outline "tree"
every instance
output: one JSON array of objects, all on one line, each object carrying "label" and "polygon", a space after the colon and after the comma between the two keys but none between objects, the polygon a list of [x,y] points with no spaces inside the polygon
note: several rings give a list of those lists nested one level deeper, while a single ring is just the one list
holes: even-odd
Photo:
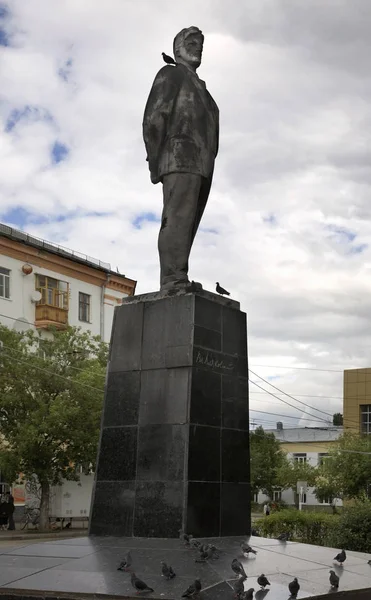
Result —
[{"label": "tree", "polygon": [[285,456],[280,447],[280,443],[275,437],[273,433],[266,433],[260,425],[256,430],[250,433],[250,457],[251,487],[253,492],[257,494],[260,490],[272,498],[274,488],[277,486],[277,471],[285,460]]},{"label": "tree", "polygon": [[86,471],[95,464],[103,398],[105,372],[107,361],[107,346],[98,338],[71,327],[63,331],[51,331],[46,339],[39,331],[19,332],[0,326],[0,443],[0,468],[10,482],[15,480],[21,472],[25,478],[37,477],[41,488],[40,527],[47,528],[50,486],[60,484],[63,479],[78,480],[77,466],[82,466]]},{"label": "tree", "polygon": [[315,493],[318,499],[322,499],[326,497],[331,499],[338,498],[352,499],[365,497],[371,490],[371,439],[366,435],[360,435],[356,433],[346,432],[338,440],[337,444],[329,450],[329,454],[318,468],[315,483]]},{"label": "tree", "polygon": [[283,462],[277,473],[277,479],[281,488],[286,489],[292,488],[296,492],[298,481],[306,481],[309,487],[310,486],[314,485],[316,469],[307,462],[300,462],[286,458]]},{"label": "tree", "polygon": [[343,415],[340,413],[335,413],[333,416],[333,425],[336,426],[342,426],[343,424]]}]

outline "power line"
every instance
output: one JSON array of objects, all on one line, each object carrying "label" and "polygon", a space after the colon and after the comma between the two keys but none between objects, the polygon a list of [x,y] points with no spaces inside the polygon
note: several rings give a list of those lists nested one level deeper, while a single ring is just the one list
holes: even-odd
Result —
[{"label": "power line", "polygon": [[[250,409],[250,412],[255,412],[263,414],[279,416],[280,417],[293,419],[300,420],[312,421],[315,419],[304,418],[300,418],[296,416],[292,416],[275,413],[264,411],[257,410],[253,409]],[[319,418],[320,421],[322,421],[322,418]]]},{"label": "power line", "polygon": [[[343,397],[341,396],[330,396],[320,395],[300,394],[295,394],[295,396],[302,397],[314,398],[329,399],[343,399]],[[249,393],[251,393],[261,395],[265,394],[263,393],[265,392],[253,391]],[[282,392],[283,396],[284,395],[286,394]]]},{"label": "power line", "polygon": [[[59,377],[73,384],[78,384],[82,386],[93,390],[102,393],[103,390],[78,381],[73,380],[68,377],[64,376],[52,371],[35,366],[37,365],[32,365],[31,368],[44,372],[51,375]],[[5,356],[15,361],[25,365],[30,366],[27,362],[16,358],[8,354],[1,352],[1,356]]]},{"label": "power line", "polygon": [[[340,370],[330,369],[325,369],[306,367],[301,367],[277,365],[267,365],[255,364],[251,366],[257,367],[276,368],[288,369],[301,370],[317,371],[324,372],[332,372],[343,373],[344,370],[349,370],[347,369]],[[351,367],[355,369],[359,367]]]},{"label": "power line", "polygon": [[[13,352],[15,352],[24,356],[23,352],[5,344],[2,341],[1,346],[2,347],[7,348]],[[87,372],[87,369],[82,369],[77,367],[71,366],[73,365],[68,365],[68,368],[76,370],[76,371]],[[41,356],[37,356],[38,359],[46,361],[47,360],[46,358]],[[98,373],[99,377],[105,378],[105,375],[103,374],[99,374]]]},{"label": "power line", "polygon": [[300,404],[304,405],[306,407],[311,409],[324,414],[332,418],[333,415],[326,412],[320,409],[318,409],[300,400],[298,400],[293,396],[285,392],[281,389],[271,383],[267,380],[262,377],[249,369],[249,372],[256,376],[267,384],[269,385],[279,392],[292,399]]},{"label": "power line", "polygon": [[[302,413],[303,411],[295,405],[291,404],[272,393],[267,390],[264,390],[260,385],[255,382],[251,380],[249,380],[252,384],[258,387],[270,395],[274,397],[280,401],[281,402],[289,406]],[[322,418],[312,414],[308,413],[305,413],[309,416],[311,416],[314,418],[318,421],[322,421],[327,423],[328,425],[328,421]]]},{"label": "power line", "polygon": [[[263,388],[258,384],[250,379],[249,378],[249,382],[255,385],[268,394],[279,400],[281,402],[291,407],[300,412],[303,410],[291,404],[274,394]],[[326,420],[310,413],[306,412],[307,416],[312,416],[315,420],[320,421],[326,422],[328,425],[328,420]],[[287,395],[294,400],[302,404],[307,407],[313,408],[310,406],[283,392],[286,396]],[[258,375],[250,371],[252,373],[276,389],[282,392],[279,388],[277,388],[268,382]],[[359,422],[348,419],[347,422],[352,423],[358,427],[359,427]],[[327,413],[318,409],[314,409],[325,414],[331,418],[332,421],[333,415]]]}]

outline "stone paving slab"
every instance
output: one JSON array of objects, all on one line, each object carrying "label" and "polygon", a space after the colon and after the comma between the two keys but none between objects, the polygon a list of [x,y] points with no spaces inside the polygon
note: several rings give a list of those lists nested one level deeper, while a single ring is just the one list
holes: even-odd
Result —
[{"label": "stone paving slab", "polygon": [[[179,600],[184,591],[197,576],[201,579],[203,588],[200,598],[207,600],[232,600],[234,575],[230,567],[233,558],[239,558],[244,565],[248,578],[245,583],[245,589],[255,587],[255,600],[264,600],[266,595],[273,600],[288,600],[288,584],[296,575],[301,586],[298,599],[329,595],[329,571],[332,567],[340,576],[340,593],[331,593],[332,600],[349,590],[369,590],[371,598],[371,568],[367,563],[371,556],[364,553],[349,552],[344,567],[335,566],[332,559],[340,549],[326,548],[291,542],[285,543],[253,536],[249,542],[257,551],[257,555],[246,558],[241,556],[240,543],[244,538],[226,538],[209,540],[222,550],[220,558],[203,564],[195,563],[198,553],[193,549],[186,548],[182,542],[172,539],[149,539],[101,537],[92,537],[56,540],[14,548],[0,549],[0,588],[2,595],[8,587],[14,594],[16,589],[25,600],[27,590],[72,594],[97,594],[125,598],[135,597],[130,582],[130,574],[117,571],[117,566],[130,548],[135,573],[156,591],[145,596],[152,599]],[[168,582],[161,575],[161,559],[171,564],[177,574],[176,578]],[[264,572],[272,584],[269,591],[261,591],[255,579]]]}]

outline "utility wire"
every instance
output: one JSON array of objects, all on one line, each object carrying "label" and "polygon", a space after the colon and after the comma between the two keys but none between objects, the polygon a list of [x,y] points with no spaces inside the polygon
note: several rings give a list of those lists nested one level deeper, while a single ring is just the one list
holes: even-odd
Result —
[{"label": "utility wire", "polygon": [[[285,392],[265,379],[254,372],[250,370],[250,374],[251,373],[275,389],[297,402],[303,405],[308,408],[313,409],[326,415],[332,419],[333,415],[325,411],[316,408],[306,403],[296,399],[295,397]],[[281,398],[276,395],[273,396],[279,400],[279,401],[292,406],[290,403],[288,403]],[[348,419],[347,422],[352,423],[358,427],[359,427],[359,422]],[[268,390],[266,390],[260,386],[259,387],[267,393],[269,394]],[[253,384],[257,385],[255,381],[249,380]],[[310,414],[309,412],[304,414]],[[313,416],[315,415],[310,415]]]},{"label": "utility wire", "polygon": [[[23,352],[1,342],[0,346],[8,349],[24,356]],[[87,369],[83,369],[69,365],[68,364],[68,368],[74,370],[83,372],[87,372],[89,370]],[[46,361],[47,360],[45,357],[39,356],[35,354],[35,355],[38,359]],[[105,378],[106,376],[103,374],[99,374],[98,373],[99,377]]]},{"label": "utility wire", "polygon": [[[303,370],[317,371],[324,372],[332,372],[343,373],[344,369],[343,370],[329,369],[314,368],[308,367],[282,366],[284,365],[270,365],[254,364],[253,367],[276,368],[286,369]],[[359,367],[352,367],[352,368],[356,369]]]},{"label": "utility wire", "polygon": [[281,389],[271,383],[256,373],[250,370],[249,371],[249,372],[256,376],[267,384],[269,385],[279,392],[308,408],[324,414],[332,418],[333,415],[320,409],[318,409],[300,400],[298,400],[293,396],[285,392]]},{"label": "utility wire", "polygon": [[[313,371],[328,372],[332,372],[343,373],[343,371],[348,369],[339,370],[337,369],[324,369],[312,367],[305,367],[278,365],[254,364],[253,367],[272,368],[286,369],[293,370],[306,370]],[[15,321],[19,321],[19,319],[0,313],[0,317],[3,317]],[[25,322],[25,326],[26,325],[36,328],[35,323]],[[365,368],[367,367],[351,367],[351,369]]]},{"label": "utility wire", "polygon": [[[53,371],[45,369],[32,365],[31,368],[44,372],[53,376],[59,377],[73,384],[77,384],[82,386],[93,390],[102,393],[103,390],[78,381],[73,380],[68,377],[61,375]],[[12,356],[3,352],[1,352],[0,356],[5,356],[17,362],[25,365],[30,366],[26,361],[15,358]]]},{"label": "utility wire", "polygon": [[[331,399],[343,399],[343,397],[341,396],[330,396],[320,395],[300,394],[295,394],[296,397],[305,397],[312,398]],[[253,391],[249,393],[251,393],[261,395],[265,394],[263,393],[265,392]],[[284,391],[281,395],[285,395]]]},{"label": "utility wire", "polygon": [[[300,420],[304,420],[312,422],[315,419],[303,418],[305,417],[302,418],[295,416],[286,415],[264,411],[254,409],[250,409],[250,412],[256,412],[262,414],[272,415],[281,417],[286,418]],[[322,421],[322,418],[319,418],[320,421]]]},{"label": "utility wire", "polygon": [[[263,389],[259,384],[251,380],[249,380],[252,384],[258,387],[270,395],[274,397],[279,400],[283,403],[289,406],[302,413],[302,409],[301,409],[294,405],[280,398],[273,393]],[[328,420],[326,420],[310,413],[305,413],[309,416],[311,416],[318,421],[322,421],[327,423],[328,425]]]}]

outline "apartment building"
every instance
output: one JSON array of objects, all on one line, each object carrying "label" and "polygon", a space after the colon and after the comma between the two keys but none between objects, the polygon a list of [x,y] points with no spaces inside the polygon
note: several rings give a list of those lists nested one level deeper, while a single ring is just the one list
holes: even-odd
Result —
[{"label": "apartment building", "polygon": [[112,270],[109,264],[50,242],[34,237],[0,223],[0,322],[10,328],[23,330],[33,326],[46,331],[49,327],[64,328],[69,325],[78,326],[94,335],[100,335],[104,341],[109,342],[111,332],[114,308],[121,303],[123,297],[135,294],[136,281]]},{"label": "apartment building", "polygon": [[[273,433],[277,440],[279,440],[283,451],[287,453],[288,458],[294,461],[301,462],[307,462],[312,466],[318,466],[326,457],[330,448],[341,435],[343,431],[343,427],[332,426],[310,427],[303,427],[284,429],[282,423],[278,421],[276,429],[264,430],[268,433]],[[273,500],[282,500],[291,505],[295,504],[295,499],[297,490],[292,489],[282,490],[277,489],[273,495]],[[324,505],[329,504],[329,500],[323,502],[319,502],[314,494],[313,488],[307,487],[305,491],[303,499],[303,505]],[[263,502],[268,498],[262,494],[259,494],[258,501]],[[339,498],[335,503],[339,506],[343,504]]]},{"label": "apartment building", "polygon": [[345,429],[354,431],[360,433],[371,434],[371,368],[344,370],[343,407],[343,421]]}]

